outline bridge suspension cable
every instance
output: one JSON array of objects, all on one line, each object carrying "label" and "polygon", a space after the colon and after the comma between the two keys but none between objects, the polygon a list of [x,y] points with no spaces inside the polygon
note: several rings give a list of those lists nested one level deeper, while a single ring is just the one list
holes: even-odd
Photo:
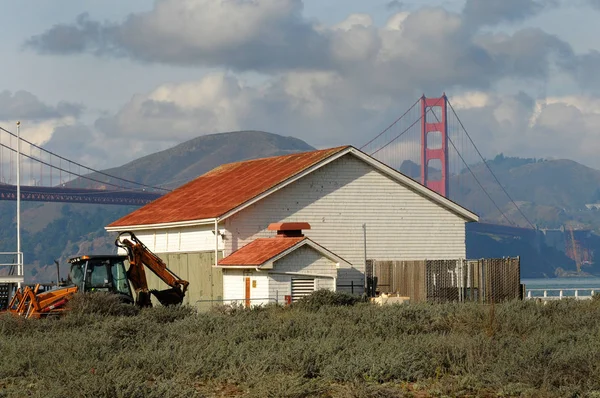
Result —
[{"label": "bridge suspension cable", "polygon": [[[447,138],[450,143],[465,166],[471,174],[472,176],[484,193],[507,222],[512,225],[517,225],[511,221],[501,209],[484,187],[470,167],[450,137],[449,135]],[[440,123],[439,119],[435,112],[432,112],[437,122]],[[446,96],[447,103],[449,104],[449,101]],[[458,119],[458,117],[455,112],[456,119]],[[476,145],[471,141],[474,147]]]},{"label": "bridge suspension cable", "polygon": [[[449,100],[447,102],[451,109],[459,124],[484,164],[504,193],[517,210],[525,220],[531,227],[533,230],[536,227],[533,224],[522,211],[506,190],[490,167],[485,159],[473,141],[471,137]],[[470,167],[465,163],[466,166],[488,197],[496,205],[489,194],[478,181]],[[502,211],[500,211],[504,218],[508,220]],[[462,160],[462,157],[457,149],[457,152]],[[455,145],[452,143],[453,147]]]},{"label": "bridge suspension cable", "polygon": [[[365,148],[376,140],[388,131],[402,119],[419,103],[420,99],[419,99],[405,112],[384,130],[368,142],[361,147],[360,148],[361,150]],[[410,126],[402,133],[393,140],[387,144],[386,145],[386,146],[390,144],[397,138],[398,138],[416,124],[416,122]],[[384,148],[379,148],[382,149]]]},{"label": "bridge suspension cable", "polygon": [[[30,147],[34,147],[50,155],[65,161],[69,164],[73,164],[79,167],[104,176],[141,187],[170,192],[171,190],[166,188],[153,186],[115,176],[109,174],[86,166],[63,157],[47,150],[22,138],[20,139],[22,141],[30,145]],[[23,153],[21,155],[35,161],[48,166],[51,168],[85,179],[103,184],[108,185],[122,189],[132,189],[129,187],[123,186],[95,179],[79,173],[75,173],[62,168],[62,162],[60,167],[57,167],[49,163],[45,162],[41,159],[41,154],[39,159]],[[0,126],[0,130],[1,130],[7,133],[12,137],[18,138],[15,134]],[[2,147],[9,149],[12,157],[12,153],[17,151],[10,146],[0,143]]]},{"label": "bridge suspension cable", "polygon": [[[405,129],[392,139],[388,142],[374,151],[369,154],[373,156],[382,150],[387,147],[401,137],[409,131],[418,123],[430,112],[432,112],[432,106],[426,112],[417,119]],[[422,99],[419,99],[400,117],[384,130],[373,139],[366,144],[361,147],[361,150],[366,147],[373,142],[378,138],[389,130],[408,114]],[[436,106],[439,105],[439,101],[436,102]]]}]

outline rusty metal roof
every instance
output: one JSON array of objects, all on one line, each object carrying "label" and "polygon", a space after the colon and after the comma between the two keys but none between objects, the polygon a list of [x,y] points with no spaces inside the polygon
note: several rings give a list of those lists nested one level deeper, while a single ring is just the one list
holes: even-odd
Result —
[{"label": "rusty metal roof", "polygon": [[257,239],[236,251],[230,255],[222,259],[218,263],[219,266],[259,266],[296,245],[297,244],[308,238],[304,237],[293,237],[284,238],[276,237],[274,238],[261,238]]},{"label": "rusty metal roof", "polygon": [[148,225],[210,219],[216,218],[221,216],[326,159],[350,147],[346,146],[334,148],[238,162],[222,165],[112,223],[108,227]]}]

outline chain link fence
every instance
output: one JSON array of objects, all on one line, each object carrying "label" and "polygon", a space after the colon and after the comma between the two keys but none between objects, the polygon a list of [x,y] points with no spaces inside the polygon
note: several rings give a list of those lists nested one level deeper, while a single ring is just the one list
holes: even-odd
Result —
[{"label": "chain link fence", "polygon": [[496,303],[514,299],[522,298],[522,291],[520,283],[520,258],[505,258],[470,260],[461,259],[453,260],[380,261],[368,260],[367,267],[368,293],[372,296],[383,293],[406,297],[414,302],[431,301],[429,302],[475,301],[485,303]]}]

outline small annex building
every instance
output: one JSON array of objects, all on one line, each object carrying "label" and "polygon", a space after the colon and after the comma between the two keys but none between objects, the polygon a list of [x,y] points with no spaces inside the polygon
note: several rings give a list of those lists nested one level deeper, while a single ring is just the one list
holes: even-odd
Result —
[{"label": "small annex building", "polygon": [[148,248],[161,257],[178,276],[191,282],[184,303],[194,304],[213,303],[223,299],[223,268],[218,266],[219,259],[229,256],[257,239],[273,237],[268,227],[271,223],[308,222],[312,228],[304,232],[308,238],[345,260],[338,269],[336,289],[363,294],[367,260],[389,260],[460,259],[466,256],[465,223],[478,221],[477,215],[352,146],[333,148],[225,164],[214,169],[106,226],[108,232],[132,231]]},{"label": "small annex building", "polygon": [[239,303],[247,307],[272,303],[291,303],[319,289],[336,291],[338,268],[342,267],[346,268],[351,265],[330,251],[305,236],[302,232],[311,228],[308,223],[277,223],[269,225],[268,230],[277,232],[276,236],[267,238],[258,238],[218,262],[218,268],[223,269],[223,299],[225,304]]}]

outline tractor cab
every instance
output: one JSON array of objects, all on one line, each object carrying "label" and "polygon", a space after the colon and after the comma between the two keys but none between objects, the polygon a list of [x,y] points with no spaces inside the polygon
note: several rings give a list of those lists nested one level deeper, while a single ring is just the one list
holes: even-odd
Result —
[{"label": "tractor cab", "polygon": [[107,292],[119,294],[124,302],[133,303],[133,298],[126,271],[125,263],[127,260],[127,256],[113,255],[87,255],[68,259],[71,266],[69,273],[69,277],[70,284],[78,287],[79,291],[86,292]]}]

